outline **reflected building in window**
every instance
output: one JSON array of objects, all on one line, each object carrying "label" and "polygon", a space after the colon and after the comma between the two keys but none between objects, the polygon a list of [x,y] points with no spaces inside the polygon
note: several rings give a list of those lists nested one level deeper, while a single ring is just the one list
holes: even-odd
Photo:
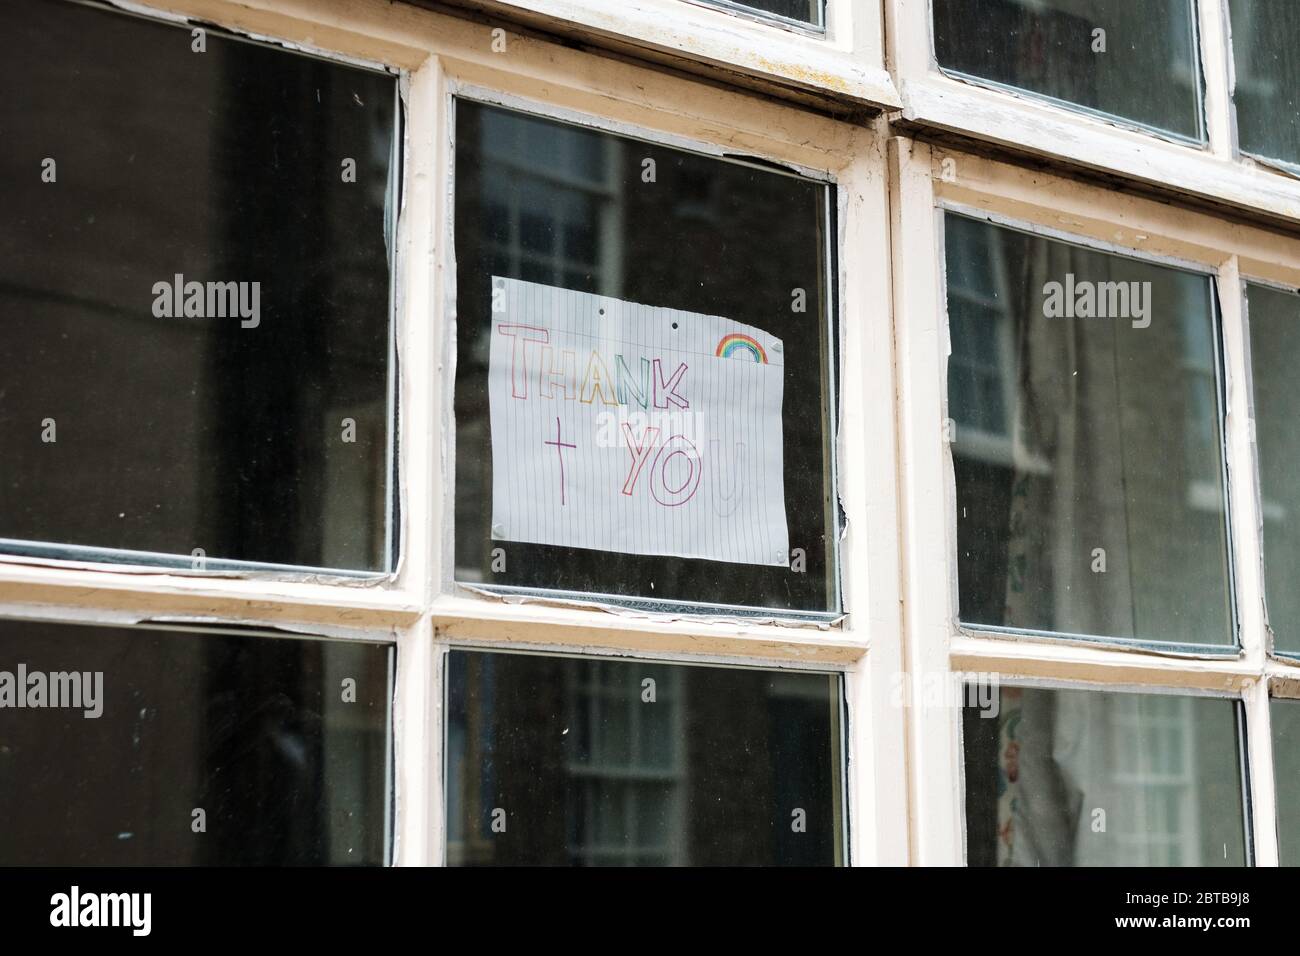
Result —
[{"label": "reflected building in window", "polygon": [[945,219],[950,343],[948,410],[954,424],[952,451],[956,487],[960,616],[966,624],[1188,645],[1231,646],[1237,638],[1228,595],[1226,504],[1214,286],[1210,277],[1080,247],[950,213]]},{"label": "reflected building in window", "polygon": [[1230,0],[1232,51],[1235,83],[1233,92],[1240,149],[1244,152],[1286,166],[1293,172],[1300,170],[1300,126],[1295,119],[1300,113],[1300,64],[1295,55],[1294,39],[1300,31],[1300,8],[1290,3],[1277,3],[1270,0]]},{"label": "reflected building in window", "polygon": [[[397,78],[208,31],[203,55],[192,53],[189,29],[88,4],[13,0],[0,6],[0,57],[20,93],[0,106],[8,147],[0,157],[0,276],[0,360],[8,371],[0,418],[0,486],[6,499],[26,504],[0,512],[0,535],[9,551],[191,566],[195,555],[209,569],[222,560],[366,571],[389,568],[391,263]],[[190,298],[193,283],[237,289],[250,315],[235,314],[210,293]],[[159,309],[157,287],[180,281],[183,307]],[[27,172],[40,155],[56,160],[51,183]],[[54,422],[54,441],[42,440],[41,421]],[[78,50],[76,69],[67,67],[66,51]]]},{"label": "reflected building in window", "polygon": [[0,620],[0,669],[11,679],[20,664],[30,673],[100,675],[99,716],[87,719],[77,708],[3,708],[0,723],[0,865],[92,866],[263,865],[385,865],[391,844],[390,725],[393,649],[383,644],[261,634]]},{"label": "reflected building in window", "polygon": [[448,862],[453,865],[688,865],[833,864],[843,860],[838,677],[724,668],[454,651],[448,657]]},{"label": "reflected building in window", "polygon": [[1127,0],[933,0],[936,55],[941,68],[958,75],[1015,88],[1191,139],[1202,139],[1201,80],[1195,44],[1195,6],[1192,0],[1146,0],[1138,5]]}]

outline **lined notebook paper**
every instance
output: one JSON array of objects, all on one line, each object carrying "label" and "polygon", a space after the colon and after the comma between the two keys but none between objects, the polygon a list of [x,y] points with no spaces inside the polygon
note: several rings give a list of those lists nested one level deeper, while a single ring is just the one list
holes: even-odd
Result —
[{"label": "lined notebook paper", "polygon": [[517,280],[494,277],[489,377],[493,467],[492,535],[494,539],[649,555],[667,555],[770,566],[789,566],[789,548],[783,479],[783,342],[759,329],[720,317],[654,307]]}]

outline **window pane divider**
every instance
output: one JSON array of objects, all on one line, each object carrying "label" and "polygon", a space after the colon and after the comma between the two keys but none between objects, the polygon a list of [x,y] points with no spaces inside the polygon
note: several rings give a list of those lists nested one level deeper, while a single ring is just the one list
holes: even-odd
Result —
[{"label": "window pane divider", "polygon": [[736,655],[756,661],[827,666],[852,664],[863,656],[867,646],[859,637],[830,628],[801,628],[702,615],[677,618],[605,611],[591,608],[544,603],[520,604],[443,594],[433,601],[431,615],[440,640],[497,643],[503,646],[530,645],[705,655]]},{"label": "window pane divider", "polygon": [[1143,685],[1208,690],[1231,694],[1239,693],[1259,680],[1260,672],[1258,665],[1243,658],[1196,658],[1162,655],[1156,652],[1116,650],[1055,641],[1028,642],[960,636],[952,638],[949,646],[953,670],[976,673],[994,673],[1008,677],[1028,677],[1131,686]]},{"label": "window pane divider", "polygon": [[1244,313],[1244,291],[1237,256],[1230,256],[1219,266],[1217,282],[1225,374],[1225,397],[1224,435],[1228,473],[1230,518],[1238,632],[1244,654],[1257,673],[1261,672],[1268,645],[1265,621],[1262,569],[1261,527],[1251,405],[1249,364]]},{"label": "window pane divider", "polygon": [[958,80],[939,71],[932,48],[929,0],[886,0],[888,55],[904,106],[892,118],[898,131],[941,134],[948,140],[954,136],[1003,149],[1010,158],[1046,159],[1064,170],[1087,174],[1105,173],[1123,180],[1136,189],[1172,196],[1185,203],[1188,197],[1237,209],[1262,222],[1293,224],[1300,222],[1300,179],[1236,158],[1232,131],[1226,0],[1201,0],[1198,21],[1205,85],[1204,107],[1208,142],[1203,146],[1173,142],[1108,120],[1031,97]]},{"label": "window pane divider", "polygon": [[1246,688],[1244,695],[1246,734],[1247,782],[1249,786],[1250,823],[1253,839],[1253,859],[1255,866],[1279,866],[1279,844],[1276,813],[1276,797],[1272,745],[1269,680],[1259,678]]},{"label": "window pane divider", "polygon": [[892,79],[884,66],[880,17],[869,6],[854,0],[827,0],[827,33],[783,27],[755,13],[748,17],[711,5],[675,0],[555,0],[474,0],[474,9],[527,26],[568,33],[590,43],[623,51],[630,49],[711,75],[724,66],[728,82],[755,86],[771,95],[807,101],[810,96],[840,111],[855,107],[895,108],[901,105]]},{"label": "window pane divider", "polygon": [[97,611],[143,619],[161,616],[199,620],[225,616],[239,623],[273,621],[386,629],[415,622],[423,609],[419,596],[380,586],[341,586],[259,577],[224,578],[213,575],[188,576],[156,571],[125,572],[0,563],[0,609],[55,606],[90,613]]},{"label": "window pane divider", "polygon": [[1232,102],[1231,57],[1228,22],[1227,0],[1197,0],[1199,38],[1204,89],[1203,106],[1210,154],[1231,162],[1235,154],[1235,129]]},{"label": "window pane divider", "polygon": [[899,495],[902,552],[903,672],[899,689],[911,754],[908,778],[911,865],[958,865],[964,861],[959,710],[929,690],[932,684],[950,680],[949,643],[956,588],[955,569],[952,564],[956,523],[951,462],[943,440],[946,409],[944,370],[948,348],[942,289],[941,243],[929,145],[895,137],[888,141],[891,200],[894,335],[898,386],[898,435],[902,480]]}]

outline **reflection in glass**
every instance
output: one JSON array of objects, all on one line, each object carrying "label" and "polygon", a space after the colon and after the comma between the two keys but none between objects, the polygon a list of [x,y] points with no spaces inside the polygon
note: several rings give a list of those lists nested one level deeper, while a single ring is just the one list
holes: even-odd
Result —
[{"label": "reflection in glass", "polygon": [[971,694],[963,714],[968,864],[975,866],[1233,866],[1246,864],[1241,751],[1238,730],[1240,702],[1222,698],[984,686],[979,697],[986,705],[977,707]]},{"label": "reflection in glass", "polygon": [[939,65],[946,70],[1016,88],[1190,139],[1203,139],[1200,100],[1200,71],[1196,48],[1194,0],[1016,0],[933,0],[935,50]]},{"label": "reflection in glass", "polygon": [[1300,866],[1300,699],[1273,698],[1270,703],[1270,716],[1276,801],[1276,817],[1279,842],[1280,864],[1284,866]]},{"label": "reflection in glass", "polygon": [[956,425],[952,450],[956,478],[960,618],[969,624],[1192,645],[1231,645],[1236,639],[1229,601],[1224,477],[1213,283],[1203,275],[1113,255],[950,214],[945,219],[950,334],[949,413]]},{"label": "reflection in glass", "polygon": [[[457,378],[456,383],[456,574],[460,581],[627,596],[653,602],[686,601],[815,612],[833,610],[838,602],[833,528],[836,504],[831,480],[830,299],[826,283],[827,187],[800,178],[458,99],[456,113]],[[487,391],[492,275],[605,295],[638,303],[722,317],[763,329],[784,340],[785,385],[781,436],[789,546],[805,551],[805,570],[616,553],[492,539],[492,452]],[[792,290],[803,290],[802,309],[792,308]],[[644,172],[651,159],[656,173],[649,182]],[[504,568],[492,553],[501,547],[505,553]]]},{"label": "reflection in glass", "polygon": [[[85,707],[0,707],[0,865],[383,865],[388,858],[390,646],[373,643],[176,630],[0,621],[0,703],[5,701],[5,685],[25,672],[30,695],[39,683],[54,687],[53,674],[99,674],[98,717],[85,717]],[[344,680],[354,681],[355,700],[346,700]]]},{"label": "reflection in glass", "polygon": [[453,865],[827,865],[839,862],[842,855],[839,742],[839,678],[832,675],[455,651],[448,658],[448,862]]},{"label": "reflection in glass", "polygon": [[1300,295],[1251,284],[1248,288],[1248,310],[1256,444],[1259,465],[1266,596],[1269,622],[1277,652],[1300,654],[1300,528],[1300,487],[1296,483],[1297,437],[1296,425],[1296,364],[1300,359]]},{"label": "reflection in glass", "polygon": [[1234,98],[1238,128],[1238,140],[1241,151],[1300,166],[1300,61],[1295,54],[1295,38],[1300,35],[1300,5],[1266,0],[1230,0],[1231,28],[1235,82]]},{"label": "reflection in glass", "polygon": [[[0,70],[8,94],[0,100],[0,365],[5,369],[0,398],[0,539],[157,553],[189,567],[193,557],[374,571],[387,568],[389,283],[388,243],[396,78],[206,31],[206,53],[192,52],[190,29],[83,3],[8,0],[0,6]],[[174,287],[181,275],[182,307],[155,287]],[[2,550],[33,550],[10,542]]]},{"label": "reflection in glass", "polygon": [[747,9],[805,23],[814,26],[821,26],[824,22],[824,0],[702,0],[702,2],[728,7]]}]

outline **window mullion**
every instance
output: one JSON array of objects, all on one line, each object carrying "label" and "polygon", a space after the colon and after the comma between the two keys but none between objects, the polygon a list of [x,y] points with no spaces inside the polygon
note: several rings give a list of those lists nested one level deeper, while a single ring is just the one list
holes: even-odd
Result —
[{"label": "window mullion", "polygon": [[1274,789],[1273,768],[1273,728],[1269,705],[1269,682],[1265,678],[1245,691],[1245,726],[1247,730],[1247,782],[1251,791],[1251,832],[1256,866],[1277,866],[1279,861],[1277,795]]},{"label": "window mullion", "polygon": [[1253,414],[1251,409],[1248,340],[1243,306],[1244,298],[1238,260],[1235,255],[1227,259],[1218,269],[1218,292],[1223,353],[1222,361],[1226,376],[1224,415],[1225,458],[1227,463],[1236,617],[1242,647],[1251,666],[1261,671],[1268,648],[1262,580],[1262,554],[1258,492],[1258,478],[1255,467]]},{"label": "window mullion", "polygon": [[443,750],[443,680],[445,645],[435,644],[432,620],[427,614],[420,622],[399,636],[393,714],[393,739],[395,811],[394,828],[394,866],[442,865],[445,841],[441,766]]},{"label": "window mullion", "polygon": [[907,793],[898,783],[906,777],[906,740],[897,682],[904,670],[901,623],[896,469],[880,463],[895,461],[895,371],[890,312],[876,306],[890,286],[888,232],[882,226],[889,216],[889,196],[882,177],[872,173],[883,158],[882,141],[864,131],[839,179],[840,223],[840,275],[843,356],[837,371],[840,400],[838,487],[845,513],[861,518],[851,522],[843,543],[845,607],[852,613],[850,635],[869,642],[870,652],[846,678],[852,854],[853,865],[904,865],[908,859],[908,833],[895,822],[907,818]]},{"label": "window mullion", "polygon": [[1203,107],[1210,152],[1216,157],[1231,161],[1235,151],[1235,141],[1232,102],[1232,61],[1228,29],[1227,0],[1198,0],[1199,37],[1204,81],[1204,98]]},{"label": "window mullion", "polygon": [[1245,692],[1247,781],[1250,794],[1250,823],[1253,847],[1253,862],[1258,866],[1279,866],[1279,854],[1269,688],[1268,679],[1261,679]]},{"label": "window mullion", "polygon": [[942,247],[938,230],[929,145],[894,137],[889,143],[892,255],[894,278],[895,349],[899,381],[899,441],[903,481],[899,499],[902,518],[904,635],[908,732],[913,753],[910,782],[913,865],[959,865],[964,859],[960,777],[961,751],[958,730],[960,715],[946,695],[931,692],[930,687],[950,681],[948,649],[953,623],[953,543],[955,522],[950,470],[943,441],[946,335],[938,269]]},{"label": "window mullion", "polygon": [[904,86],[910,81],[924,81],[934,62],[930,34],[930,0],[885,0],[885,36],[887,61],[899,87],[900,96],[904,94]]},{"label": "window mullion", "polygon": [[444,338],[443,311],[437,305],[448,301],[444,270],[430,267],[443,235],[450,235],[446,194],[438,185],[449,175],[449,151],[439,148],[447,108],[441,60],[432,56],[403,79],[406,163],[398,236],[397,352],[399,454],[401,559],[397,570],[399,582],[427,604],[432,595],[432,582],[437,580],[443,550],[440,535],[446,524],[441,507],[451,497],[442,490],[451,487],[451,477],[436,470],[443,433],[437,423],[450,420],[450,388],[441,377],[425,371],[442,367],[440,344]]}]

